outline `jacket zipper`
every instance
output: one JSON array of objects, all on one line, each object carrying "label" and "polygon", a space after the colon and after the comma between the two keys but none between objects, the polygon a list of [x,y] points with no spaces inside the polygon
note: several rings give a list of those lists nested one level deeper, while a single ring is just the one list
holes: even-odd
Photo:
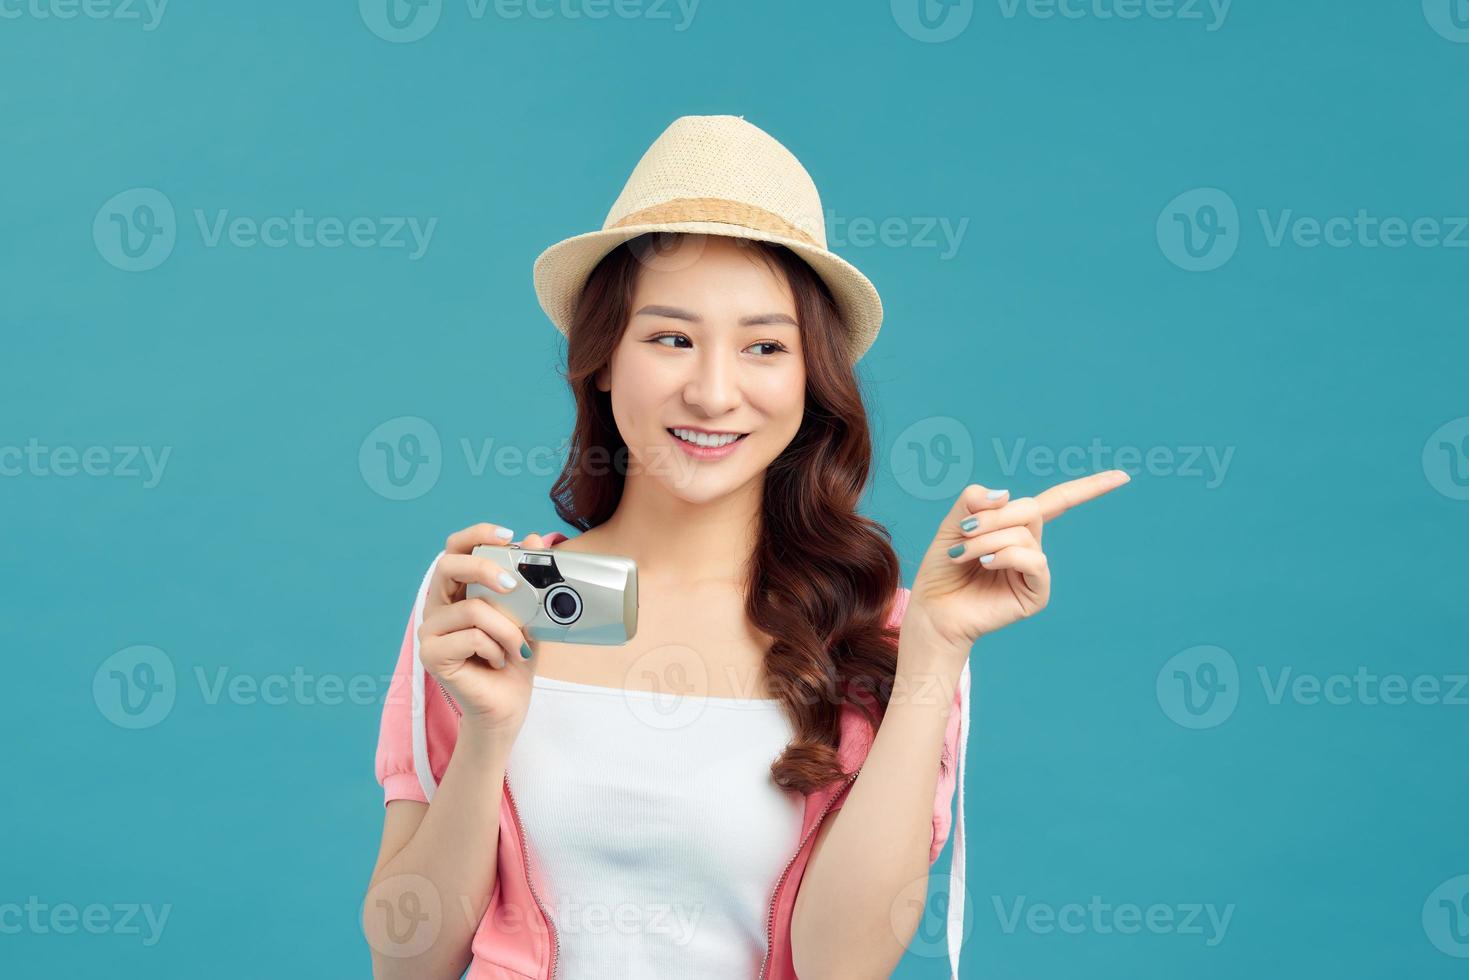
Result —
[{"label": "jacket zipper", "polygon": [[505,779],[505,792],[515,818],[519,836],[523,863],[526,873],[526,880],[536,904],[545,920],[553,942],[553,951],[551,959],[549,977],[554,980],[559,956],[559,938],[551,918],[542,904],[533,882],[530,870],[527,844],[518,809],[511,791],[507,772]]},{"label": "jacket zipper", "polygon": [[[506,798],[510,805],[518,833],[523,864],[526,874],[526,881],[536,905],[545,920],[553,942],[553,952],[551,960],[549,977],[554,980],[559,957],[559,937],[556,932],[554,925],[535,888],[529,866],[528,847],[519,811],[512,794],[507,771],[504,783]],[[457,716],[462,717],[462,712],[442,684],[436,681],[436,685]]]},{"label": "jacket zipper", "polygon": [[773,933],[776,899],[792,865],[811,836],[817,831],[825,817],[836,801],[854,782],[861,770],[860,765],[857,770],[848,776],[846,784],[829,798],[817,820],[803,837],[796,852],[790,858],[778,879],[770,900],[767,923],[767,945],[758,976],[758,980],[764,980],[773,950]]}]

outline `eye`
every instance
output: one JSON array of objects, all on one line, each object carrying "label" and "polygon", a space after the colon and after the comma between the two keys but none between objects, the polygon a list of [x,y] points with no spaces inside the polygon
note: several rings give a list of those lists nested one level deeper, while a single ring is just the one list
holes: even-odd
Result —
[{"label": "eye", "polygon": [[760,341],[750,347],[761,347],[772,348],[774,349],[764,356],[768,357],[780,352],[784,352],[789,350],[784,345],[776,341]]},{"label": "eye", "polygon": [[[684,347],[692,346],[691,340],[685,335],[677,333],[663,333],[648,339],[648,343],[657,343],[664,347],[679,348],[680,344],[661,344],[663,340],[682,341]],[[777,341],[762,341],[751,345],[747,350],[753,348],[767,348],[767,351],[762,352],[762,357],[770,357],[789,350],[786,346]]]}]

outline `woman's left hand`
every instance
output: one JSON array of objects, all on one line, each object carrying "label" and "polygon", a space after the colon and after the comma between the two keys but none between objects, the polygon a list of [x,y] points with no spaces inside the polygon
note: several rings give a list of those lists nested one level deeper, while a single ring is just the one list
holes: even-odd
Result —
[{"label": "woman's left hand", "polygon": [[939,636],[966,654],[977,638],[1044,609],[1050,596],[1051,574],[1041,544],[1043,525],[1071,508],[1124,485],[1130,478],[1124,470],[1111,470],[1056,485],[1035,496],[1009,500],[1007,491],[993,491],[974,483],[963,490],[941,525],[920,566],[910,596],[905,621],[917,611]]}]

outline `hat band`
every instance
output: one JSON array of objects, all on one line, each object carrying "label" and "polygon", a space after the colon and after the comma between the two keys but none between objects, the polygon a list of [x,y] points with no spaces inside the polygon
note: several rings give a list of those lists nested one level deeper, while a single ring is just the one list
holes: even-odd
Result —
[{"label": "hat band", "polygon": [[635,211],[607,226],[606,230],[633,225],[690,222],[715,222],[736,225],[794,239],[821,248],[811,235],[772,212],[743,202],[718,198],[702,197],[675,199]]}]

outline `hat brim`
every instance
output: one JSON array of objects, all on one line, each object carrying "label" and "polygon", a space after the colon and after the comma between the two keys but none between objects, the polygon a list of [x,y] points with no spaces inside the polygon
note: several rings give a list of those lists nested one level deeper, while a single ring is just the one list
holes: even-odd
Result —
[{"label": "hat brim", "polygon": [[588,277],[599,261],[620,244],[648,232],[675,232],[721,236],[784,245],[800,256],[827,285],[831,291],[848,332],[848,356],[853,364],[869,350],[881,326],[883,313],[880,297],[874,285],[856,268],[832,252],[800,240],[720,222],[677,222],[635,225],[595,231],[568,238],[548,247],[536,259],[533,268],[533,284],[542,309],[564,335],[568,335],[578,301]]}]

